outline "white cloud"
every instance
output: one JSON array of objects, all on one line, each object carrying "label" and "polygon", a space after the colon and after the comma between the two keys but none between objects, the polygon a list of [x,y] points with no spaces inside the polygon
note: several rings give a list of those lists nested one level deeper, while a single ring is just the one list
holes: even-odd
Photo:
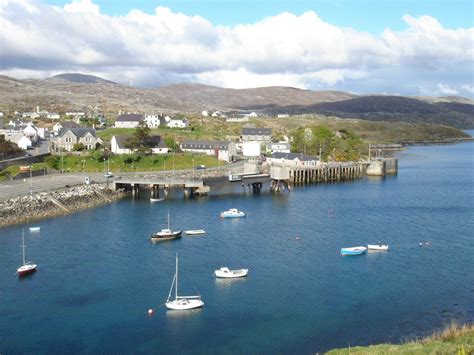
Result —
[{"label": "white cloud", "polygon": [[196,81],[236,88],[275,85],[284,85],[305,88],[345,89],[360,92],[397,92],[416,94],[423,88],[445,94],[453,94],[459,92],[474,93],[463,87],[466,77],[471,76],[474,54],[472,42],[474,29],[446,29],[435,18],[428,16],[414,17],[407,15],[402,18],[408,27],[403,31],[397,32],[387,29],[379,35],[368,34],[351,28],[341,28],[326,22],[311,10],[299,16],[291,13],[285,13],[265,18],[256,23],[231,26],[216,26],[200,16],[187,16],[159,6],[150,14],[135,9],[123,16],[104,15],[92,0],[74,0],[62,7],[51,6],[39,0],[10,1],[0,0],[2,5],[0,16],[0,46],[2,53],[0,72],[25,74],[31,77],[47,76],[52,73],[71,72],[94,73],[119,82],[150,86],[179,81]]},{"label": "white cloud", "polygon": [[470,85],[466,84],[467,85],[463,85],[462,88],[465,92],[469,94],[474,95],[474,85]]}]

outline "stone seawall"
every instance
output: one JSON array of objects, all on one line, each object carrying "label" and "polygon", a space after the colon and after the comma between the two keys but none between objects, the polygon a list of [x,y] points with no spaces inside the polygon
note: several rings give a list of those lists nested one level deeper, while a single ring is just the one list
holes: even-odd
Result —
[{"label": "stone seawall", "polygon": [[60,191],[56,191],[48,193],[41,193],[31,196],[24,196],[0,201],[0,227],[30,222],[46,218],[54,217],[94,207],[114,201],[126,196],[126,194],[106,189],[98,185],[91,185],[71,188]]}]

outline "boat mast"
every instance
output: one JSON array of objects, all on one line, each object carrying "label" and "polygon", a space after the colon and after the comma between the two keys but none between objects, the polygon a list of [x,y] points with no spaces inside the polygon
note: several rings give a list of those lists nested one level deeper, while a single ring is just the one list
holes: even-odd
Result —
[{"label": "boat mast", "polygon": [[176,277],[175,294],[175,298],[177,301],[178,297],[178,253],[176,253],[176,272],[175,277]]},{"label": "boat mast", "polygon": [[168,230],[170,230],[170,224],[169,213],[169,209],[168,211],[167,219],[168,221]]},{"label": "boat mast", "polygon": [[24,266],[26,262],[25,261],[25,245],[24,232],[24,228],[22,231],[22,237],[23,243],[21,247],[22,247],[22,248],[23,253],[22,251],[23,258],[23,264]]}]

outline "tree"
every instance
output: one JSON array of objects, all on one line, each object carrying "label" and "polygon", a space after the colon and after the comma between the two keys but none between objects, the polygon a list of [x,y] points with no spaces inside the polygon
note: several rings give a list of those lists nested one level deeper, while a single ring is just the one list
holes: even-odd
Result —
[{"label": "tree", "polygon": [[132,138],[129,143],[129,148],[134,149],[140,154],[149,154],[151,149],[147,146],[147,142],[150,137],[150,129],[147,125],[145,121],[142,120],[137,126]]},{"label": "tree", "polygon": [[73,150],[76,151],[83,151],[85,148],[84,144],[81,142],[79,143],[75,143],[73,146]]}]

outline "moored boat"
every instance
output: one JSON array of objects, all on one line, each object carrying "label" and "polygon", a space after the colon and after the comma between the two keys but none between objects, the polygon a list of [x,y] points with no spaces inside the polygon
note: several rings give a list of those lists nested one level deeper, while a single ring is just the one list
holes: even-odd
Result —
[{"label": "moored boat", "polygon": [[170,229],[170,225],[169,210],[168,213],[168,228],[163,229],[159,232],[153,233],[151,235],[151,240],[154,241],[163,241],[181,238],[181,234],[182,234],[181,230],[174,231]]},{"label": "moored boat", "polygon": [[197,229],[199,230],[186,230],[185,233],[187,235],[201,235],[206,233],[206,231],[202,229]]},{"label": "moored boat", "polygon": [[215,273],[216,277],[223,278],[236,278],[243,277],[247,276],[248,272],[248,269],[245,269],[231,270],[226,267],[221,267],[220,269],[216,270],[215,269]]},{"label": "moored boat", "polygon": [[367,248],[362,246],[359,246],[357,247],[341,248],[341,255],[344,256],[356,255],[360,255],[366,252],[367,250]]},{"label": "moored boat", "polygon": [[385,245],[381,244],[374,245],[368,244],[367,246],[368,250],[388,251],[389,249],[389,245]]},{"label": "moored boat", "polygon": [[[188,310],[203,307],[204,303],[201,299],[201,295],[193,296],[178,296],[178,255],[176,252],[176,268],[175,273],[170,290],[167,300],[165,303],[166,307],[171,310]],[[172,296],[173,286],[175,290],[174,300]]]},{"label": "moored boat", "polygon": [[36,232],[40,231],[40,227],[29,227],[29,231],[32,232]]},{"label": "moored boat", "polygon": [[25,276],[32,273],[36,271],[37,265],[30,262],[26,262],[25,257],[25,248],[26,248],[24,236],[24,230],[22,235],[23,243],[21,246],[23,250],[22,254],[23,260],[23,265],[21,266],[17,269],[17,273],[20,277]]},{"label": "moored boat", "polygon": [[160,202],[165,200],[165,198],[150,198],[150,202]]},{"label": "moored boat", "polygon": [[238,209],[233,208],[226,211],[221,212],[220,217],[223,218],[235,218],[244,217],[247,215],[243,212],[238,210]]}]

